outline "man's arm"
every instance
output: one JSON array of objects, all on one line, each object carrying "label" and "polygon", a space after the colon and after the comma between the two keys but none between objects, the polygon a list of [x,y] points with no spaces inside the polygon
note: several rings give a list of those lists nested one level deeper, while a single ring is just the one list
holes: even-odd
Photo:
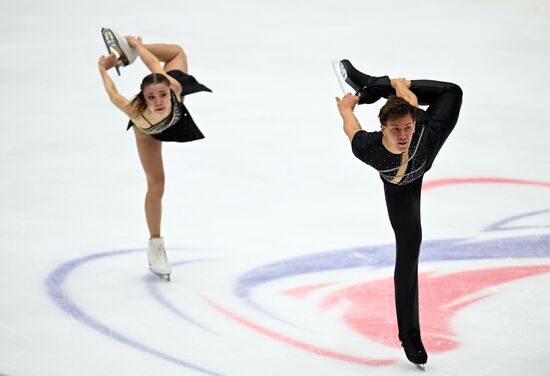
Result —
[{"label": "man's arm", "polygon": [[336,97],[337,106],[344,123],[343,125],[344,131],[348,137],[351,143],[354,136],[358,131],[362,130],[361,126],[354,114],[353,111],[359,100],[359,97],[348,92],[342,99]]},{"label": "man's arm", "polygon": [[418,100],[416,96],[410,89],[411,81],[403,78],[399,78],[395,79],[391,79],[391,85],[395,90],[397,96],[404,99],[408,102],[413,106],[418,108],[419,104],[418,105]]}]

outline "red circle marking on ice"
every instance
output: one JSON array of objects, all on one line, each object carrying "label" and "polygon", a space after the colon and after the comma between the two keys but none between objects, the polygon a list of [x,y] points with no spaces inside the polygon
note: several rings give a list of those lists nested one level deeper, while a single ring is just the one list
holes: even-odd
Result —
[{"label": "red circle marking on ice", "polygon": [[[439,287],[434,290],[428,289],[421,295],[428,295],[421,299],[424,303],[420,308],[424,317],[434,315],[430,324],[426,326],[426,331],[427,346],[432,351],[450,351],[459,345],[448,337],[453,334],[449,326],[451,315],[463,308],[486,297],[482,296],[461,302],[459,298],[471,293],[473,291],[458,291],[450,296],[455,300],[454,304],[439,293],[435,294],[443,303],[434,304],[428,297],[439,291]],[[373,366],[383,366],[395,363],[397,359],[371,359],[344,354],[326,349],[297,340],[255,323],[228,310],[212,301],[205,298],[206,302],[219,312],[243,325],[271,338],[315,354],[339,360]],[[550,183],[528,180],[487,177],[472,177],[468,178],[452,178],[427,181],[423,183],[422,190],[427,190],[450,185],[467,184],[511,184],[546,187],[550,187]],[[394,313],[385,309],[384,318],[376,317],[370,317],[376,322],[385,323],[373,326],[365,326],[364,322],[368,317],[359,318],[355,316],[356,310],[352,316],[344,317],[344,321],[358,332],[369,337],[373,340],[396,346],[395,340],[384,336],[388,325],[387,319],[388,315],[393,317]],[[533,267],[518,267],[502,268],[500,272],[494,271],[479,289],[512,280],[550,271],[550,266],[535,266]],[[334,294],[351,294],[348,298],[354,302],[362,299],[358,299],[368,284],[382,284],[384,288],[373,291],[386,290],[387,295],[392,294],[391,279],[386,279],[352,287]],[[310,292],[324,286],[324,284],[300,287],[284,292],[297,298],[303,298]],[[323,301],[322,309],[329,309],[337,303],[342,297],[333,294]],[[477,271],[463,272],[460,284],[464,284],[464,272],[479,282],[479,276],[487,270]],[[440,276],[437,283],[448,284],[449,280],[445,280],[447,276]],[[392,332],[396,332],[396,323],[389,323]],[[364,307],[366,312],[374,312],[373,307]],[[444,312],[439,312],[443,304],[445,308]],[[434,308],[439,311],[430,313]],[[429,278],[421,275],[420,278]],[[506,273],[512,271],[512,275]],[[377,300],[383,299],[379,296]]]},{"label": "red circle marking on ice", "polygon": [[262,326],[244,318],[228,310],[208,299],[205,299],[206,302],[221,313],[243,325],[271,338],[292,346],[312,353],[318,355],[338,360],[372,366],[384,366],[392,364],[396,362],[396,359],[372,359],[354,356],[341,353],[326,349],[300,341]]},{"label": "red circle marking on ice", "polygon": [[550,183],[537,181],[517,179],[502,178],[488,177],[470,177],[468,178],[454,178],[440,179],[427,181],[423,183],[422,190],[427,190],[440,187],[449,185],[468,184],[509,184],[526,185],[533,186],[550,187]]}]

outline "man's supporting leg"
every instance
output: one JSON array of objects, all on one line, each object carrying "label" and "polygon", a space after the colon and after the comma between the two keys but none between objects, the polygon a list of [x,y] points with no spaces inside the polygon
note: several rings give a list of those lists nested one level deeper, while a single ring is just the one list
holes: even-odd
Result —
[{"label": "man's supporting leg", "polygon": [[396,259],[394,277],[395,297],[400,340],[407,338],[420,336],[418,293],[418,277],[417,272],[422,233],[420,218],[420,194],[422,183],[421,178],[409,184],[400,186],[389,183],[384,183],[385,195],[389,218],[396,237]]},{"label": "man's supporting leg", "polygon": [[396,238],[396,259],[394,275],[395,300],[399,333],[399,337],[401,341],[408,359],[415,364],[425,364],[427,360],[427,354],[422,344],[419,317],[418,282],[418,261],[422,236],[420,216],[420,204],[422,177],[409,184],[400,186],[385,182],[384,185],[386,201],[389,216]]}]

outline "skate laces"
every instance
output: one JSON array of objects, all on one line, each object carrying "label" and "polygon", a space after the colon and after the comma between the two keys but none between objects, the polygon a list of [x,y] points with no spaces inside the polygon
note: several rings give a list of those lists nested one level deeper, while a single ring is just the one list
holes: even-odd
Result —
[{"label": "skate laces", "polygon": [[154,244],[153,247],[153,253],[156,259],[164,263],[167,263],[167,258],[165,249],[163,244]]},{"label": "skate laces", "polygon": [[112,34],[110,33],[105,33],[105,38],[108,45],[120,56],[118,56],[119,58],[122,53],[122,52],[116,41],[116,40]]},{"label": "skate laces", "polygon": [[117,60],[116,66],[120,68],[125,66],[129,64],[128,59],[124,57],[126,56],[126,55],[119,44],[118,43],[115,37],[111,32],[108,32],[104,34],[107,43],[112,50]]}]

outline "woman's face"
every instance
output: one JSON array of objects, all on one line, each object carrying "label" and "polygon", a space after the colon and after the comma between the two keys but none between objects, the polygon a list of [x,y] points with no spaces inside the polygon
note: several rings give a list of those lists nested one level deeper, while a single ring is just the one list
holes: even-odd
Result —
[{"label": "woman's face", "polygon": [[170,90],[169,86],[164,83],[156,83],[148,86],[143,90],[143,94],[148,108],[151,112],[162,114],[171,110]]}]

